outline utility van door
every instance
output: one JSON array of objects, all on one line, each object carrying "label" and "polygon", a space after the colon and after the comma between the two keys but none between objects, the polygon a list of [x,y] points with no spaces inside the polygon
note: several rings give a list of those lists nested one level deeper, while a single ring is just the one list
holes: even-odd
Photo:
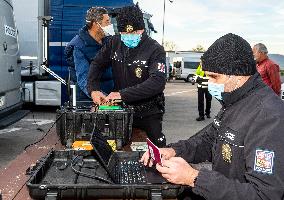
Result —
[{"label": "utility van door", "polygon": [[18,52],[19,54],[18,48],[17,31],[15,25],[12,4],[10,0],[0,0],[0,107],[4,101],[4,105],[0,109],[1,110],[8,107],[15,105],[21,101],[20,88],[20,84],[21,79],[20,70],[19,66],[17,64]]},{"label": "utility van door", "polygon": [[191,61],[186,61],[185,63],[184,61],[184,65],[183,72],[181,78],[186,79],[189,77],[187,76],[192,77],[194,75],[199,64],[199,62]]},{"label": "utility van door", "polygon": [[176,61],[173,63],[174,67],[173,65],[174,69],[172,70],[175,70],[175,75],[177,79],[181,78],[182,68],[182,62],[180,61]]}]

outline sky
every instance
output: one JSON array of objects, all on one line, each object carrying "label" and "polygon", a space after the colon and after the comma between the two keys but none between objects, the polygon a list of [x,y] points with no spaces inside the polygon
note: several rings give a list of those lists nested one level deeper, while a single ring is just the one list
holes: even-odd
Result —
[{"label": "sky", "polygon": [[[173,4],[168,0],[166,0],[165,25],[164,41],[173,41],[177,45],[176,50],[191,50],[200,44],[207,49],[214,41],[223,35],[230,32],[239,35],[248,41],[252,46],[257,43],[261,42],[267,46],[269,53],[284,54],[284,0],[173,0]],[[139,2],[141,9],[153,15],[151,21],[158,33],[153,33],[152,37],[160,43],[162,42],[163,8],[164,0],[134,0],[134,2]]]}]

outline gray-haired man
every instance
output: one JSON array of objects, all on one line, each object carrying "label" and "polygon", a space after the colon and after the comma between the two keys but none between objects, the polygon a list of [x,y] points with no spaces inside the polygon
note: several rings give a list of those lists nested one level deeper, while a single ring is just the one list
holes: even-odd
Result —
[{"label": "gray-haired man", "polygon": [[[110,18],[106,9],[101,7],[92,7],[87,11],[85,21],[86,19],[86,25],[80,30],[78,35],[75,36],[67,46],[65,50],[66,60],[70,66],[70,71],[74,70],[73,73],[73,81],[77,83],[77,93],[76,95],[77,101],[92,101],[87,91],[87,77],[90,65],[92,58],[94,58],[105,42],[106,38],[104,37],[108,35],[114,34],[113,27],[110,22]],[[107,94],[111,92],[113,88],[112,72],[110,67],[105,69],[105,70],[103,75],[101,79],[101,90]]]},{"label": "gray-haired man", "polygon": [[275,93],[280,97],[281,89],[280,70],[278,65],[271,60],[269,58],[267,54],[268,54],[268,51],[265,45],[261,43],[257,43],[253,48],[253,51],[254,57],[257,63],[257,70],[260,74],[262,78],[264,83],[265,83],[274,90]]}]

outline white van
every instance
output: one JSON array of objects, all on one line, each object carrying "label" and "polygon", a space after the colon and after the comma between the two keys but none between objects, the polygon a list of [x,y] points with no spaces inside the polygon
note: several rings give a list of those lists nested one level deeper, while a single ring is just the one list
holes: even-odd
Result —
[{"label": "white van", "polygon": [[191,82],[194,75],[198,66],[199,66],[201,55],[202,57],[203,53],[196,52],[192,52],[191,54],[186,57],[174,57],[173,60],[173,65],[175,69],[176,74],[175,72],[176,79],[181,79],[186,81],[187,82]]},{"label": "white van", "polygon": [[15,25],[13,9],[12,0],[0,0],[0,129],[16,121],[28,113],[26,111],[20,110],[22,106],[21,87],[21,69],[18,64],[17,60],[19,56],[18,39],[17,29]]}]

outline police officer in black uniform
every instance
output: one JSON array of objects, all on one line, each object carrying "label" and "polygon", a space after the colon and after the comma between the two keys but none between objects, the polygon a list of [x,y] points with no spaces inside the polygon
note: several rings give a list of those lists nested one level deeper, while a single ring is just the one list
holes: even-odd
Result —
[{"label": "police officer in black uniform", "polygon": [[[250,44],[239,36],[230,33],[216,40],[201,57],[203,69],[209,78],[208,84],[209,92],[222,103],[222,108],[211,124],[187,140],[180,141],[169,145],[168,148],[161,148],[161,152],[166,160],[163,162],[163,166],[157,165],[157,170],[170,182],[189,186],[180,198],[192,199],[221,200],[283,200],[284,194],[284,139],[283,135],[284,125],[284,103],[268,86],[264,84],[257,70]],[[191,167],[188,163],[197,163],[207,161],[212,161],[212,171],[204,168],[198,170]],[[146,152],[142,158],[146,165],[149,157]]]},{"label": "police officer in black uniform", "polygon": [[[114,99],[122,99],[126,104],[134,106],[135,112],[133,126],[141,129],[145,131],[147,135],[157,146],[162,147],[166,145],[166,139],[162,131],[162,121],[164,110],[164,96],[163,92],[166,83],[165,70],[165,52],[162,46],[157,42],[148,36],[144,30],[143,14],[139,7],[136,5],[122,8],[117,16],[117,27],[120,34],[113,36],[97,55],[95,59],[91,62],[88,78],[88,90],[94,102],[98,104]],[[110,93],[107,97],[100,91],[99,82],[102,73],[107,66],[112,66],[115,85],[115,92]]]}]

